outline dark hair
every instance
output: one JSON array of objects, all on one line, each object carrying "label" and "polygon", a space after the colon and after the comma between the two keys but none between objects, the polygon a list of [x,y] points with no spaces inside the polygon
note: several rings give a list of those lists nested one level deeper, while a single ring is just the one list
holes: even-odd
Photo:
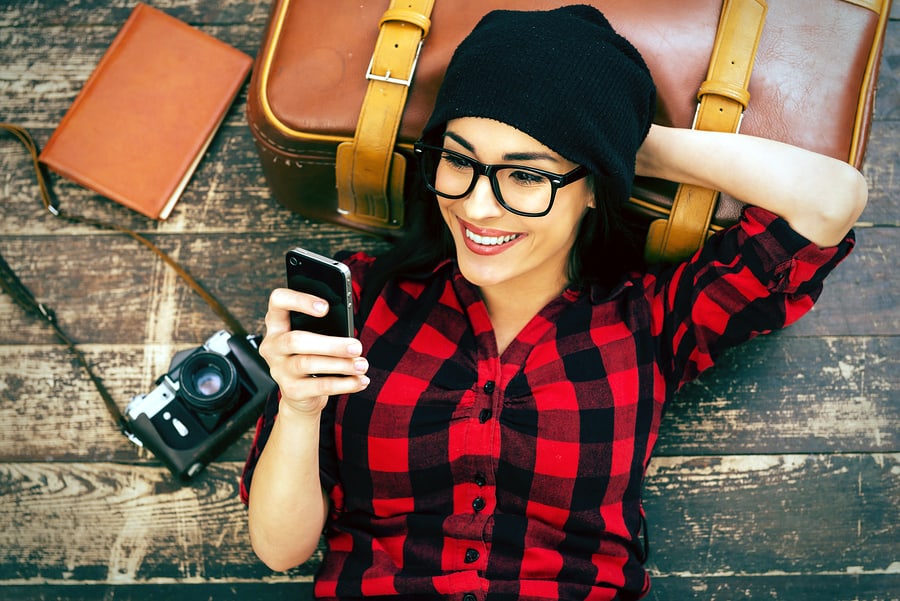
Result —
[{"label": "dark hair", "polygon": [[[624,199],[617,198],[611,186],[604,186],[604,178],[592,175],[587,178],[595,197],[595,208],[588,210],[579,224],[579,230],[569,256],[567,268],[571,288],[581,290],[597,285],[607,289],[617,284],[626,273],[643,268],[638,222],[626,215],[623,210]],[[398,277],[429,272],[441,262],[455,257],[455,246],[451,235],[440,213],[437,198],[424,187],[419,176],[406,188],[414,194],[407,200],[407,215],[411,230],[398,244],[378,257],[366,277],[365,288],[360,304],[360,320],[364,319],[385,284]]]}]

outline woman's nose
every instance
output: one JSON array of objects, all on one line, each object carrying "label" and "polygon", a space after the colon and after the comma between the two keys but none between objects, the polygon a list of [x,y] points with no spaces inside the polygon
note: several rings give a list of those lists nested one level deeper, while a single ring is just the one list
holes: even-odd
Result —
[{"label": "woman's nose", "polygon": [[500,204],[497,199],[492,188],[490,180],[486,175],[480,175],[477,180],[474,187],[468,196],[461,200],[464,204],[467,217],[473,220],[486,219],[502,216],[505,210]]}]

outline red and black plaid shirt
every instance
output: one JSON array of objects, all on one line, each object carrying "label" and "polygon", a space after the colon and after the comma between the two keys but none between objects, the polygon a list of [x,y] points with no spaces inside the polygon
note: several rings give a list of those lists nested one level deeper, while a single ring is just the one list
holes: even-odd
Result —
[{"label": "red and black plaid shirt", "polygon": [[[488,314],[476,288],[463,279],[452,261],[437,267],[431,274],[386,286],[373,308],[360,335],[370,366],[371,386],[364,392],[331,400],[322,421],[321,477],[334,505],[326,535],[328,550],[314,585],[317,598],[406,595],[413,600],[430,596],[465,600],[546,599],[637,599],[648,591],[649,579],[641,561],[641,488],[665,406],[679,387],[711,365],[724,349],[793,322],[810,308],[820,292],[823,277],[853,248],[852,234],[838,247],[821,250],[791,230],[786,222],[760,209],[746,209],[741,224],[714,237],[692,260],[668,271],[634,275],[612,291],[566,292],[543,309],[499,357]],[[253,468],[278,410],[272,402],[261,419],[242,485],[245,500]],[[358,294],[372,259],[358,254],[349,260]]]}]

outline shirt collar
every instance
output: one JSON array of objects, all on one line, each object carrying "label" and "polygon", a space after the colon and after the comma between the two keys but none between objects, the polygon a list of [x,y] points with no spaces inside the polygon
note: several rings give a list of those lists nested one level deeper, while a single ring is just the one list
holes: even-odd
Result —
[{"label": "shirt collar", "polygon": [[[629,274],[611,288],[598,284],[593,284],[588,287],[586,293],[591,303],[595,305],[607,302],[623,294],[625,290],[635,285],[635,280],[640,274]],[[456,266],[455,260],[449,258],[441,261],[432,268],[408,274],[404,277],[420,281],[429,279],[437,275],[445,269],[450,269],[460,277],[462,277]],[[582,296],[585,292],[569,287],[564,291],[563,296],[566,300],[573,302]]]},{"label": "shirt collar", "polygon": [[[635,283],[634,281],[635,275],[631,274],[625,277],[612,287],[596,284],[589,285],[587,292],[590,302],[595,305],[601,304],[610,301],[624,293],[626,289],[633,287]],[[581,293],[570,289],[566,293],[571,291],[576,295]]]}]

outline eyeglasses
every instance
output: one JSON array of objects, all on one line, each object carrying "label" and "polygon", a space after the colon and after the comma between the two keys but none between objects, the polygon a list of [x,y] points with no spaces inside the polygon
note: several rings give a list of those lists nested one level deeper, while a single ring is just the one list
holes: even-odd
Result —
[{"label": "eyeglasses", "polygon": [[550,213],[557,190],[587,176],[590,172],[586,167],[580,166],[563,175],[525,166],[503,164],[489,165],[457,152],[417,142],[414,146],[427,189],[439,196],[450,199],[459,199],[469,195],[474,188],[479,176],[483,175],[489,178],[493,192],[498,202],[507,210],[517,215],[529,217],[539,217]]}]

